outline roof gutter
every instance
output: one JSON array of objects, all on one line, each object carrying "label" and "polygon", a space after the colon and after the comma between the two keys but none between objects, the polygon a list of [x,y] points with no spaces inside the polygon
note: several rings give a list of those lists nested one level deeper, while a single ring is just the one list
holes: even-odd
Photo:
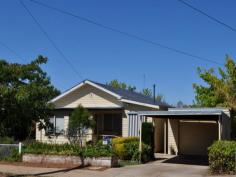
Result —
[{"label": "roof gutter", "polygon": [[138,105],[152,108],[159,109],[160,107],[161,106],[146,103],[143,103],[139,102],[126,99],[120,99],[120,101],[127,103]]}]

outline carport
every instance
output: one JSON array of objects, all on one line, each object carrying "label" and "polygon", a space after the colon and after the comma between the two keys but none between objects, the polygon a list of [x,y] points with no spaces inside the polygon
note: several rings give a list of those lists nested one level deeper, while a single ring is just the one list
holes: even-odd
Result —
[{"label": "carport", "polygon": [[[144,118],[151,117],[155,128],[154,138],[154,142],[155,146],[154,149],[156,153],[160,153],[174,155],[207,155],[207,149],[215,140],[219,140],[230,139],[230,122],[229,110],[225,109],[217,108],[189,108],[183,109],[175,108],[171,108],[167,111],[143,111],[137,112],[138,117],[141,122]],[[141,138],[141,130],[139,134]],[[140,148],[141,151],[141,145]]]}]

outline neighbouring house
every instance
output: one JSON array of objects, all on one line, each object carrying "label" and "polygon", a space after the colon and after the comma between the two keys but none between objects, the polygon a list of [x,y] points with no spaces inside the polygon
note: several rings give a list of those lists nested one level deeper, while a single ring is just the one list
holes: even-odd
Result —
[{"label": "neighbouring house", "polygon": [[[56,127],[52,130],[57,131],[52,134],[51,134],[50,130],[42,130],[36,129],[36,140],[43,142],[65,143],[69,141],[65,135],[70,115],[74,109],[80,104],[84,107],[88,109],[91,114],[92,118],[96,120],[96,125],[94,130],[89,130],[85,141],[95,141],[105,135],[124,136],[122,137],[133,136],[138,135],[139,122],[137,120],[132,122],[129,118],[128,113],[135,111],[150,111],[167,110],[169,106],[164,103],[158,102],[154,102],[152,98],[145,96],[143,94],[122,89],[116,88],[103,84],[95,82],[89,80],[85,80],[72,88],[66,91],[49,102],[54,103],[55,107],[53,112],[54,116],[50,120],[54,127]],[[58,136],[54,136],[55,133]]]},{"label": "neighbouring house", "polygon": [[153,119],[155,128],[154,139],[155,149],[154,149],[156,153],[162,153],[158,155],[161,156],[161,154],[180,155],[207,155],[207,149],[214,141],[219,140],[229,140],[231,133],[231,124],[230,113],[228,109],[220,108],[169,108],[168,111],[142,111],[131,113],[129,114],[129,118],[132,119],[137,120],[141,119],[140,122],[146,117],[150,117]]}]

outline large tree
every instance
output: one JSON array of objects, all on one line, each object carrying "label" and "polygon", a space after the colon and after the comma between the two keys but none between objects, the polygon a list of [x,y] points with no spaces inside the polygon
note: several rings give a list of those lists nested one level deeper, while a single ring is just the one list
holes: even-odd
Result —
[{"label": "large tree", "polygon": [[29,135],[32,130],[32,128],[35,124],[35,122],[40,122],[40,128],[44,128],[49,125],[49,121],[50,109],[54,107],[48,101],[59,94],[59,92],[51,83],[47,73],[42,70],[41,65],[47,63],[47,58],[40,55],[34,60],[28,64],[10,63],[5,60],[0,60],[0,136],[9,136],[13,137],[18,140],[24,139]]},{"label": "large tree", "polygon": [[[211,107],[215,107],[217,106],[230,108],[231,112],[233,116],[233,122],[232,126],[234,131],[236,127],[234,121],[235,123],[236,103],[236,65],[233,59],[227,55],[225,61],[225,67],[223,68],[218,67],[218,72],[217,72],[212,68],[207,70],[205,69],[198,68],[198,72],[200,77],[205,83],[206,85],[193,84],[193,85],[196,95],[195,97],[197,106]],[[236,134],[233,132],[234,136]]]}]

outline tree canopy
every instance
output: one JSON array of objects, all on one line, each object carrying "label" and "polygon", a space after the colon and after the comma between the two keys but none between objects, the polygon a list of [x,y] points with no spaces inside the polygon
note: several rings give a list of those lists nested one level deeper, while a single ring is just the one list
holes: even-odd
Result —
[{"label": "tree canopy", "polygon": [[232,137],[236,138],[236,66],[235,62],[231,57],[227,55],[225,60],[225,64],[224,68],[218,68],[218,72],[217,72],[212,68],[207,70],[205,69],[198,68],[198,73],[201,79],[205,82],[205,86],[197,84],[193,84],[193,87],[195,91],[196,97],[195,95],[196,103],[194,103],[198,106],[209,107],[225,107],[230,109],[232,117]]},{"label": "tree canopy", "polygon": [[195,91],[196,97],[195,95],[196,103],[196,104],[200,106],[211,107],[219,106],[231,108],[235,110],[236,110],[236,66],[234,60],[228,56],[226,56],[225,63],[225,67],[223,68],[218,67],[218,73],[216,73],[214,68],[208,69],[209,70],[198,68],[198,73],[200,77],[206,84],[206,86],[201,85],[197,84],[193,84],[193,87]]},{"label": "tree canopy", "polygon": [[152,97],[153,94],[151,89],[149,88],[144,88],[141,93],[146,96],[151,97]]},{"label": "tree canopy", "polygon": [[[47,58],[40,55],[34,60],[28,64],[9,63],[5,60],[0,60],[0,136],[10,136],[20,140],[26,138],[30,133],[35,122],[39,122],[40,128],[43,128],[49,124],[50,109],[54,106],[50,104],[49,105],[48,101],[59,94],[60,92],[51,84],[50,79],[40,66],[47,63]],[[43,124],[42,120],[43,121],[47,124]]]},{"label": "tree canopy", "polygon": [[136,89],[136,87],[131,85],[129,85],[124,82],[120,82],[116,79],[113,80],[107,83],[107,85],[112,86],[114,88],[118,88],[131,91],[135,91]]}]

